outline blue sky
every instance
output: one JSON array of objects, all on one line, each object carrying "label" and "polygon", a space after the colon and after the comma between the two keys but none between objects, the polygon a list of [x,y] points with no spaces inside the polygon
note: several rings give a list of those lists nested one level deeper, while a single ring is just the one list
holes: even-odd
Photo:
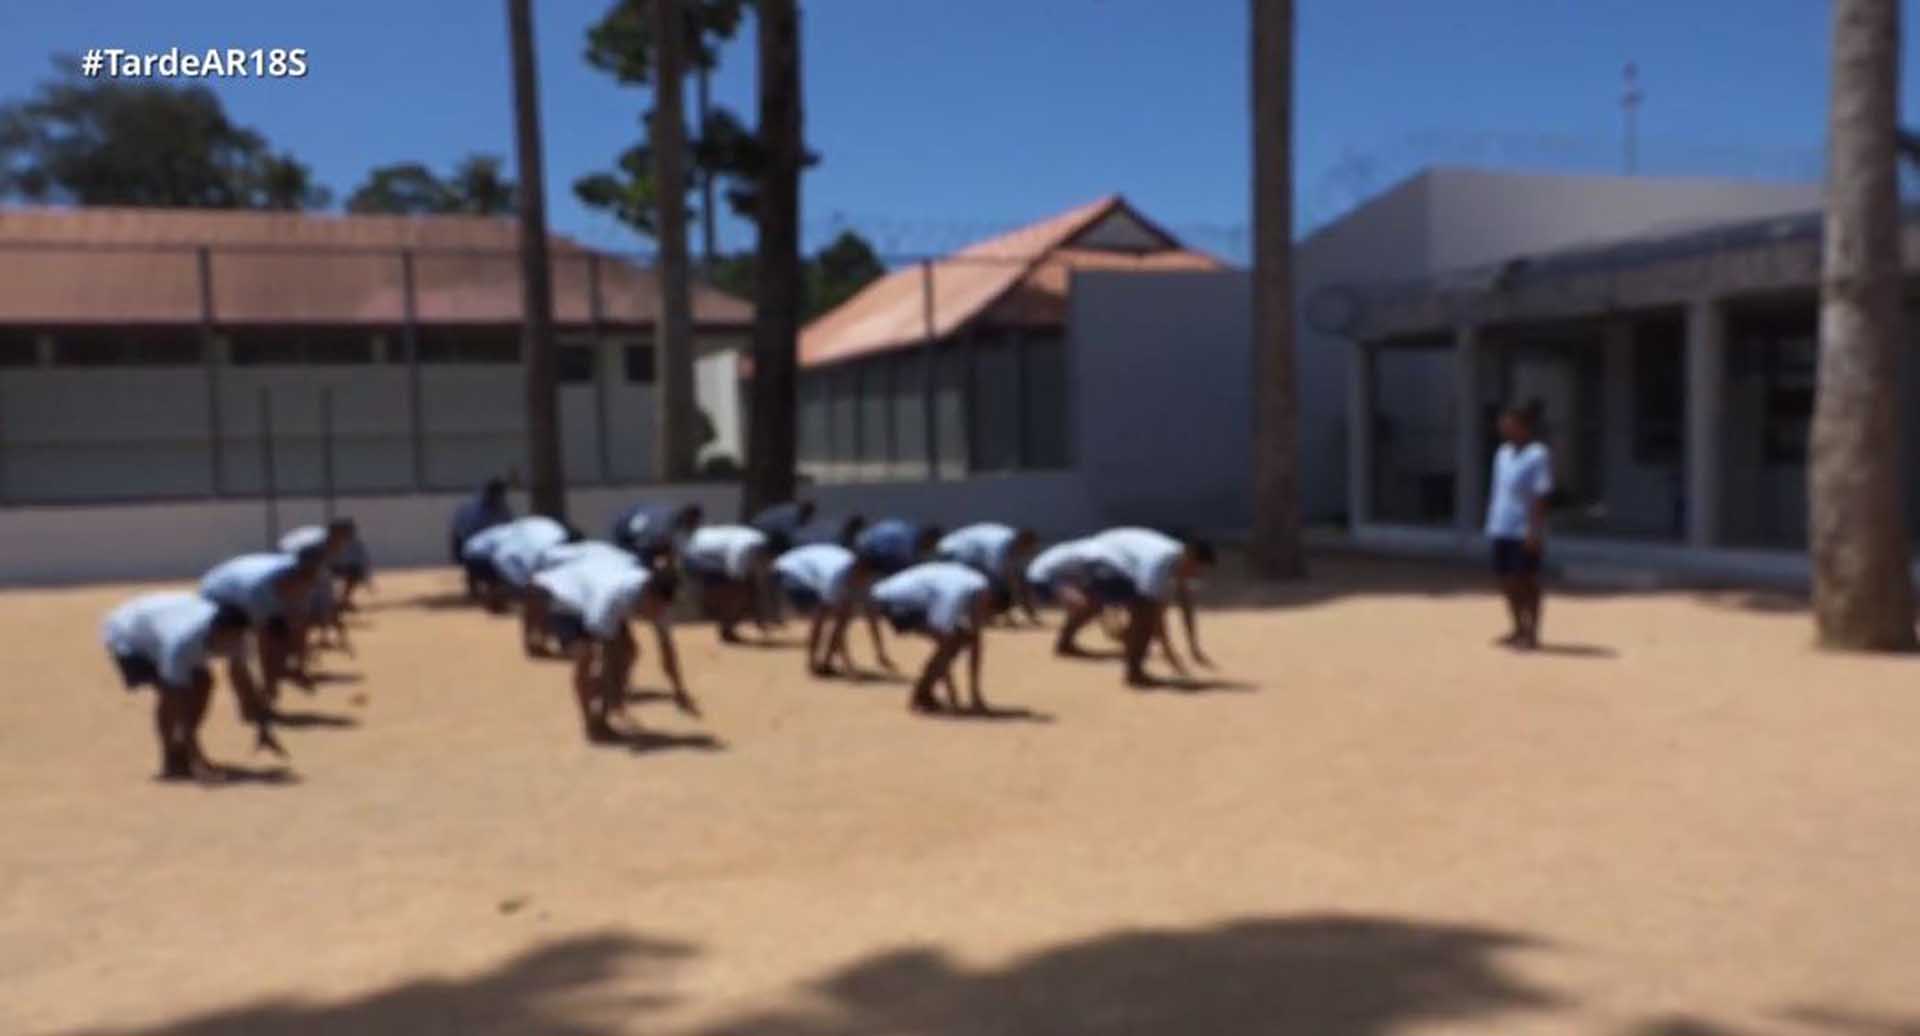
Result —
[{"label": "blue sky", "polygon": [[[805,5],[805,103],[810,143],[825,156],[802,188],[810,241],[846,224],[862,230],[887,253],[930,253],[1116,190],[1204,249],[1243,254],[1248,217],[1247,8],[1246,0],[813,0]],[[1296,174],[1300,221],[1308,226],[1428,163],[1612,172],[1622,165],[1621,67],[1637,61],[1646,98],[1641,117],[1642,172],[1817,178],[1826,98],[1826,4],[1797,0],[1299,0]],[[493,0],[334,0],[321,4],[263,4],[253,0],[92,0],[15,5],[0,43],[0,98],[17,98],[48,73],[50,54],[92,48],[307,47],[312,71],[305,80],[214,82],[233,115],[307,161],[341,195],[376,164],[418,159],[443,168],[470,151],[512,154],[504,5]],[[601,247],[643,250],[648,243],[573,201],[574,178],[604,166],[635,136],[646,98],[584,65],[583,32],[611,0],[536,0],[551,217],[555,229]],[[752,119],[754,72],[751,26],[723,58],[716,97]],[[1905,109],[1915,112],[1920,56],[1908,31]],[[745,247],[751,232],[730,221],[722,242]],[[1920,21],[1920,0],[1906,2],[1907,25]]]}]

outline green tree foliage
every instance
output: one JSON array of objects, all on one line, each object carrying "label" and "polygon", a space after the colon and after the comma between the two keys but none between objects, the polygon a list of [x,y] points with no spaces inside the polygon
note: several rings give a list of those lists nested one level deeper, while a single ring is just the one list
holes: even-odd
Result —
[{"label": "green tree foliage", "polygon": [[[803,264],[803,320],[811,320],[848,300],[861,289],[887,272],[880,258],[865,239],[853,231],[845,231]],[[722,257],[708,272],[708,281],[721,290],[751,301],[755,294],[754,257],[751,253]]]},{"label": "green tree foliage", "polygon": [[204,86],[79,77],[73,58],[55,59],[60,72],[24,100],[0,106],[0,197],[54,203],[168,207],[322,209],[331,202],[330,192],[314,181],[310,168],[286,152],[275,152],[259,132],[230,121],[217,95]]},{"label": "green tree foliage", "polygon": [[501,215],[513,212],[517,202],[516,185],[503,177],[500,157],[478,154],[464,158],[444,180],[420,162],[395,163],[373,169],[347,199],[346,210],[356,213]]},{"label": "green tree foliage", "polygon": [[[722,187],[722,194],[735,214],[753,220],[757,202],[757,185],[767,166],[767,157],[756,134],[732,111],[715,105],[704,114],[690,139],[689,193],[709,178]],[[646,236],[653,236],[656,193],[652,180],[652,153],[644,138],[617,156],[615,168],[576,179],[573,190],[582,203],[608,213]],[[645,0],[617,0],[600,22],[588,29],[587,63],[614,76],[622,85],[650,86],[652,81],[653,44]],[[736,34],[748,5],[747,0],[682,0],[686,13],[688,56],[693,67],[709,71],[717,64],[720,47]],[[820,156],[808,152],[806,165],[816,164]],[[639,125],[648,125],[652,112],[643,113]]]}]

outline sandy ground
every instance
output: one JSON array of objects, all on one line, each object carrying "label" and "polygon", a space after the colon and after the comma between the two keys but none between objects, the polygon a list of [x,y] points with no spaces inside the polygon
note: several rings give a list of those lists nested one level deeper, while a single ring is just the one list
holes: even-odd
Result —
[{"label": "sandy ground", "polygon": [[[1193,693],[1123,691],[1114,665],[1051,659],[1046,634],[1004,632],[989,640],[989,697],[1038,717],[937,721],[908,715],[903,686],[803,680],[795,651],[721,647],[704,625],[678,633],[704,721],[647,700],[637,714],[668,737],[644,752],[583,744],[559,666],[520,659],[508,622],[430,603],[453,586],[447,573],[391,574],[337,680],[289,702],[306,724],[285,734],[296,780],[204,788],[156,784],[148,699],[120,693],[95,639],[98,616],[131,588],[0,594],[7,666],[0,715],[0,1033],[351,1034],[898,1033],[1606,1033],[1624,1036],[1915,1035],[1920,1022],[1920,662],[1817,655],[1805,614],[1768,599],[1686,593],[1564,596],[1549,604],[1550,653],[1524,658],[1488,646],[1502,619],[1465,573],[1322,558],[1314,581],[1263,601],[1221,585],[1202,629],[1224,677],[1247,685]],[[262,767],[223,690],[207,738],[217,758]],[[659,685],[650,651],[639,683]]]}]

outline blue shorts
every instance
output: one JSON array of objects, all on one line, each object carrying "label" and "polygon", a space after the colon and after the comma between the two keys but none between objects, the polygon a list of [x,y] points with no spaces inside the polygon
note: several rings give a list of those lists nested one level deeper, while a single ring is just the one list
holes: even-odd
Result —
[{"label": "blue shorts", "polygon": [[[157,691],[184,690],[188,688],[171,688],[163,682],[157,668],[152,661],[143,656],[117,654],[112,656],[117,669],[123,680],[125,687],[129,692],[136,691],[142,687],[152,687]],[[205,666],[196,667],[193,675],[196,680],[209,676]]]},{"label": "blue shorts", "polygon": [[1091,600],[1103,606],[1129,605],[1141,600],[1142,596],[1131,578],[1116,568],[1101,563],[1090,567],[1085,589]]},{"label": "blue shorts", "polygon": [[463,563],[463,568],[467,579],[476,584],[486,584],[500,581],[498,570],[490,558],[483,558],[466,559]]},{"label": "blue shorts", "polygon": [[1491,565],[1494,573],[1502,577],[1535,575],[1539,572],[1544,556],[1544,548],[1538,553],[1527,550],[1524,539],[1510,538],[1496,538],[1491,541]]},{"label": "blue shorts", "polygon": [[729,574],[724,567],[710,564],[690,556],[682,558],[681,565],[683,571],[689,576],[699,579],[704,586],[711,586],[740,581]]},{"label": "blue shorts", "polygon": [[795,610],[802,612],[811,612],[824,606],[824,598],[814,589],[798,580],[785,576],[780,576],[779,581],[784,597]]},{"label": "blue shorts", "polygon": [[927,609],[912,605],[883,605],[879,607],[882,614],[896,633],[905,634],[920,632],[930,632],[927,623]]},{"label": "blue shorts", "polygon": [[588,639],[590,635],[584,624],[583,619],[579,616],[550,609],[547,617],[546,630],[565,649],[570,648],[582,639]]}]

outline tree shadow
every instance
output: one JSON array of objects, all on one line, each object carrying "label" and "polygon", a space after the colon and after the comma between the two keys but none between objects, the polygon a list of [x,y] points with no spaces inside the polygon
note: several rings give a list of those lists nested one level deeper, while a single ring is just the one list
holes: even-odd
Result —
[{"label": "tree shadow", "polygon": [[750,1015],[704,1030],[712,1036],[822,1036],[829,1034],[956,1036],[1020,1033],[1102,1036],[1146,1034],[1385,1036],[1422,1022],[1463,1021],[1514,1011],[1538,1011],[1567,1006],[1568,1000],[1510,973],[1499,956],[1540,945],[1533,940],[1489,929],[1368,917],[1305,916],[1240,920],[1202,929],[1125,931],[1041,950],[999,967],[972,969],[930,946],[910,947],[874,956],[828,975],[810,986],[818,1004]]},{"label": "tree shadow", "polygon": [[1802,1025],[1845,1036],[1920,1036],[1920,1017],[1901,1018],[1818,1006],[1798,1006],[1781,1011],[1781,1017]]},{"label": "tree shadow", "polygon": [[[540,1034],[544,1036],[605,1036],[626,1029],[636,1016],[661,1010],[678,1002],[669,985],[675,968],[696,954],[688,943],[608,932],[574,937],[540,946],[477,976],[455,979],[421,978],[344,1001],[324,1003],[278,997],[135,1030],[81,1030],[68,1036],[116,1036],[137,1031],[142,1036],[309,1036],[313,1034],[352,1034],[356,1036],[417,1036],[429,1033],[483,1032]],[[633,986],[637,978],[640,992],[615,994],[609,988]]]},{"label": "tree shadow", "polygon": [[1622,1036],[1748,1036],[1744,1031],[1729,1028],[1695,1016],[1684,1014],[1673,1014],[1659,1017],[1637,1025],[1625,1032]]},{"label": "tree shadow", "polygon": [[310,683],[316,687],[334,685],[351,685],[363,683],[365,679],[365,675],[361,673],[339,673],[327,671],[320,671],[309,674],[308,679]]},{"label": "tree shadow", "polygon": [[360,726],[359,720],[351,716],[329,713],[302,711],[276,710],[272,716],[272,724],[292,729],[352,729]]}]

